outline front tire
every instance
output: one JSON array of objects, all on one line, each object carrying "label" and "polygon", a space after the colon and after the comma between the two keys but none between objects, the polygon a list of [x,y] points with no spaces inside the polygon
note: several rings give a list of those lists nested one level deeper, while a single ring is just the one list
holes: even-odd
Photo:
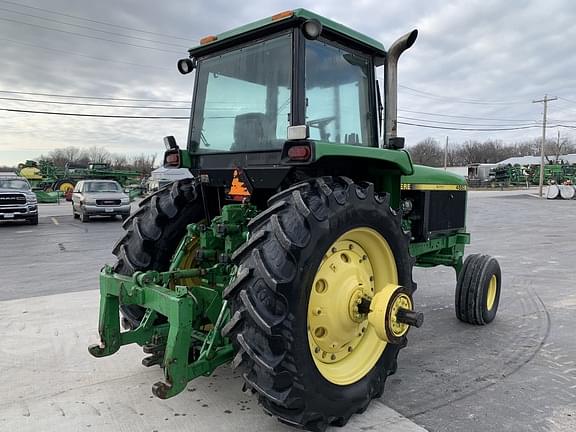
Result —
[{"label": "front tire", "polygon": [[[409,238],[402,231],[399,216],[390,209],[388,196],[375,194],[371,183],[356,184],[346,178],[321,178],[297,185],[269,199],[269,208],[250,222],[250,239],[233,256],[238,268],[237,276],[224,293],[230,304],[232,318],[223,331],[233,340],[237,353],[232,365],[241,368],[246,385],[256,392],[264,409],[287,424],[315,431],[323,431],[329,424],[343,426],[354,413],[364,412],[371,399],[382,395],[386,378],[395,371],[398,351],[407,344],[403,335],[398,344],[391,344],[369,337],[369,326],[342,346],[335,342],[334,351],[324,361],[313,343],[315,333],[320,339],[333,330],[328,328],[318,334],[309,328],[319,273],[331,271],[331,259],[342,258],[343,266],[362,261],[362,255],[348,254],[348,247],[362,246],[368,255],[379,249],[368,240],[382,238],[390,252],[387,266],[385,256],[368,256],[374,276],[372,287],[378,292],[387,282],[402,285],[410,295],[416,289],[412,279],[413,260],[408,253]],[[340,296],[346,286],[338,284],[337,277],[334,281],[334,297]]]},{"label": "front tire", "polygon": [[501,270],[497,260],[487,255],[475,254],[471,254],[465,260],[461,271],[458,278],[455,296],[455,306],[457,318],[461,321],[475,325],[485,325],[493,321],[496,315],[498,309],[501,289]]}]

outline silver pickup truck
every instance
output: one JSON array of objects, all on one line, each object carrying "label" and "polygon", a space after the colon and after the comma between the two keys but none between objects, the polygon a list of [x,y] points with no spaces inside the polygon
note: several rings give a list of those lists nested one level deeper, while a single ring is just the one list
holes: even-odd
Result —
[{"label": "silver pickup truck", "polygon": [[14,175],[0,174],[0,222],[10,220],[23,220],[27,221],[32,225],[38,225],[38,209],[36,196],[32,191],[29,183],[25,178]]}]

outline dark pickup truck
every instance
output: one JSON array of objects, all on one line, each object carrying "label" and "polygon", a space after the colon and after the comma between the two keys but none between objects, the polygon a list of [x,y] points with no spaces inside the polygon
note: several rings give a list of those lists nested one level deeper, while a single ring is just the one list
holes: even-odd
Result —
[{"label": "dark pickup truck", "polygon": [[25,220],[34,225],[38,225],[38,209],[36,196],[32,191],[30,185],[26,179],[15,175],[10,175],[0,174],[0,222],[10,220]]}]

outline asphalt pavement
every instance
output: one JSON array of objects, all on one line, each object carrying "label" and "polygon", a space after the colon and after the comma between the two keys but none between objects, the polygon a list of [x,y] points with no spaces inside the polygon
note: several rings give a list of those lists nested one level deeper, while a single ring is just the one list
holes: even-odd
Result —
[{"label": "asphalt pavement", "polygon": [[[448,268],[415,269],[416,307],[425,313],[425,326],[411,331],[408,346],[400,353],[398,372],[389,379],[385,393],[363,416],[355,416],[345,430],[434,431],[576,431],[576,286],[576,231],[574,227],[576,201],[550,201],[537,199],[532,191],[497,192],[470,192],[469,197],[468,227],[473,239],[466,253],[486,253],[497,257],[502,267],[503,288],[497,320],[483,328],[460,323],[454,313],[455,272]],[[101,220],[84,224],[73,218],[69,204],[40,206],[40,225],[0,224],[0,338],[0,380],[10,389],[0,393],[0,430],[35,431],[54,430],[193,431],[244,430],[289,430],[261,412],[253,397],[240,392],[241,380],[226,367],[220,368],[215,376],[191,381],[187,392],[166,402],[151,397],[150,387],[161,375],[158,368],[144,369],[139,363],[142,356],[136,347],[127,347],[108,359],[91,359],[85,347],[97,339],[98,272],[104,263],[113,263],[112,246],[121,234],[121,221]]]}]

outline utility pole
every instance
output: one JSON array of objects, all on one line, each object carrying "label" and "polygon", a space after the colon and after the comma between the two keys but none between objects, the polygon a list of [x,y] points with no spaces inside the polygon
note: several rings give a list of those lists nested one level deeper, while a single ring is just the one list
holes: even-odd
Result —
[{"label": "utility pole", "polygon": [[447,168],[448,150],[448,136],[446,136],[445,148],[444,155],[444,169],[446,172]]},{"label": "utility pole", "polygon": [[542,100],[534,100],[533,103],[544,103],[543,116],[542,141],[541,148],[541,161],[540,166],[539,189],[539,197],[542,198],[543,192],[544,171],[544,167],[545,151],[544,151],[546,136],[547,107],[548,102],[553,101],[558,99],[557,97],[549,98],[546,94]]},{"label": "utility pole", "polygon": [[[559,156],[562,152],[561,153],[560,135],[560,130],[558,127],[557,134],[557,156]],[[555,163],[557,163],[559,158],[557,157],[556,156]]]}]

